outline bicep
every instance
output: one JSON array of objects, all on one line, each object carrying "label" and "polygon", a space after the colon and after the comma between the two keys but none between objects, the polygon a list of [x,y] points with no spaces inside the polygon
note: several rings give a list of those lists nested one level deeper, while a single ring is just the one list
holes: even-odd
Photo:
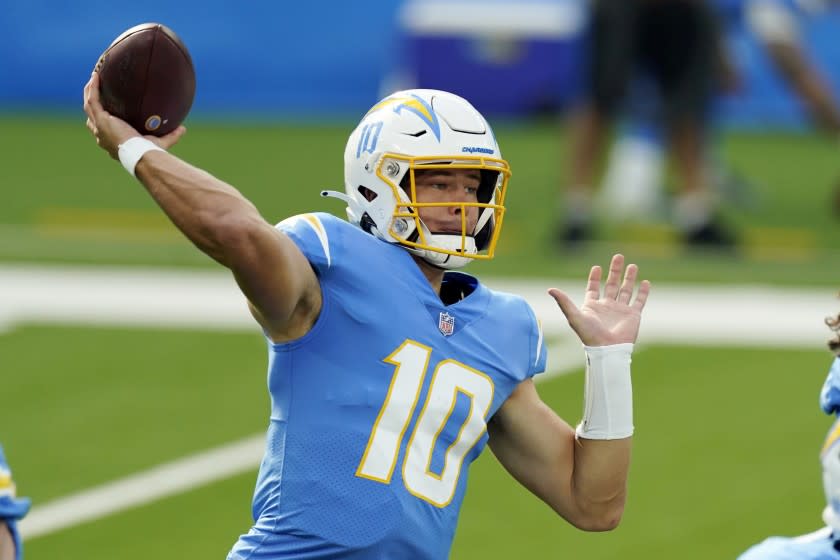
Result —
[{"label": "bicep", "polygon": [[238,243],[239,247],[228,264],[238,285],[247,298],[257,321],[276,341],[300,337],[308,331],[320,311],[321,295],[318,279],[307,258],[291,239],[264,221],[247,225],[247,232]]}]

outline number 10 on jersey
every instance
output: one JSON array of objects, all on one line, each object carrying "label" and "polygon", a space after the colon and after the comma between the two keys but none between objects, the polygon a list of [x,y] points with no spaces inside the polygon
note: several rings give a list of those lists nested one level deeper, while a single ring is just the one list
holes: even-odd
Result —
[{"label": "number 10 on jersey", "polygon": [[[485,417],[493,401],[494,385],[487,375],[456,361],[446,359],[436,364],[425,401],[409,439],[402,465],[403,480],[407,490],[412,494],[438,507],[444,507],[450,503],[454,495],[465,456],[476,444],[486,428]],[[363,456],[356,472],[357,476],[386,484],[390,484],[404,437],[419,400],[428,370],[432,349],[413,340],[407,340],[383,361],[396,367],[387,395],[374,424]],[[455,407],[459,393],[469,398],[469,410],[452,443],[445,451],[443,468],[439,474],[431,471],[432,457],[439,437],[446,426]]]}]

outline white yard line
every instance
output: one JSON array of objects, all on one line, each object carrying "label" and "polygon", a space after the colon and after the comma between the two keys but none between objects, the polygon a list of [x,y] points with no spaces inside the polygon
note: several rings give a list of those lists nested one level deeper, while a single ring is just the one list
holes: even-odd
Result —
[{"label": "white yard line", "polygon": [[26,539],[31,539],[187,491],[252,470],[259,465],[264,450],[265,434],[259,434],[242,440],[158,466],[142,472],[34,507],[31,512],[20,524],[21,531]]},{"label": "white yard line", "polygon": [[[257,330],[231,277],[224,272],[155,270],[127,268],[13,267],[0,265],[0,325],[11,328],[20,323],[80,324],[233,330],[238,329]],[[640,339],[641,343],[683,343],[695,345],[755,345],[765,347],[821,347],[828,334],[822,320],[839,306],[834,288],[799,289],[762,286],[690,286],[656,285],[645,313]],[[584,282],[491,279],[488,284],[497,289],[520,294],[531,304],[543,322],[547,337],[573,337],[552,299],[544,293],[547,287],[556,286],[578,298],[582,295]]]},{"label": "white yard line", "polygon": [[[9,329],[20,323],[77,324],[235,330],[257,330],[231,277],[223,272],[155,270],[127,268],[22,267],[0,266],[0,326]],[[828,335],[823,319],[840,306],[832,289],[802,290],[761,286],[724,287],[656,285],[645,313],[640,340],[643,344],[674,343],[694,345],[820,348]],[[35,507],[20,526],[25,538],[32,539],[255,469],[263,455],[264,435],[260,434],[235,442]],[[545,379],[579,368],[583,362],[581,348],[553,301],[544,293],[547,287],[556,286],[579,298],[584,282],[491,279],[488,284],[497,289],[525,296],[543,322],[547,337],[555,341],[549,345],[549,373],[539,377]]]}]

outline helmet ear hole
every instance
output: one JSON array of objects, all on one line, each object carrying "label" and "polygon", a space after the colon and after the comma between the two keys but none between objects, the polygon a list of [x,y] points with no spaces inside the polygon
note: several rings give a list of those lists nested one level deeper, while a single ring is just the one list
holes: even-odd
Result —
[{"label": "helmet ear hole", "polygon": [[363,231],[367,233],[372,234],[374,229],[376,228],[376,224],[366,211],[361,217],[359,225]]},{"label": "helmet ear hole", "polygon": [[371,202],[377,198],[378,194],[372,190],[360,184],[357,188],[358,192],[369,202]]}]

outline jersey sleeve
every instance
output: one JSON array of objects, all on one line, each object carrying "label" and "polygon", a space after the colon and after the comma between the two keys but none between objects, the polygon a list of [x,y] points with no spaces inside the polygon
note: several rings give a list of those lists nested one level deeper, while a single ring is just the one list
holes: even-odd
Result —
[{"label": "jersey sleeve", "polygon": [[349,226],[346,222],[330,214],[324,213],[309,213],[292,216],[282,221],[275,226],[277,230],[288,236],[298,247],[316,271],[320,277],[328,274],[334,263],[341,255],[342,226]]},{"label": "jersey sleeve", "polygon": [[12,473],[6,461],[2,446],[0,446],[0,521],[11,521],[18,520],[24,517],[30,508],[30,500],[27,498],[17,498],[15,495],[15,488],[12,478]]},{"label": "jersey sleeve", "polygon": [[820,393],[820,408],[827,414],[836,414],[840,415],[840,357],[836,357],[833,361]]},{"label": "jersey sleeve", "polygon": [[544,333],[541,321],[537,318],[531,306],[526,303],[531,321],[530,352],[529,353],[530,358],[529,375],[531,377],[545,371],[547,358],[547,353],[544,336]]},{"label": "jersey sleeve", "polygon": [[817,560],[835,557],[836,553],[833,547],[833,541],[829,538],[819,538],[815,540],[774,536],[766,539],[750,548],[740,555],[736,560]]}]

